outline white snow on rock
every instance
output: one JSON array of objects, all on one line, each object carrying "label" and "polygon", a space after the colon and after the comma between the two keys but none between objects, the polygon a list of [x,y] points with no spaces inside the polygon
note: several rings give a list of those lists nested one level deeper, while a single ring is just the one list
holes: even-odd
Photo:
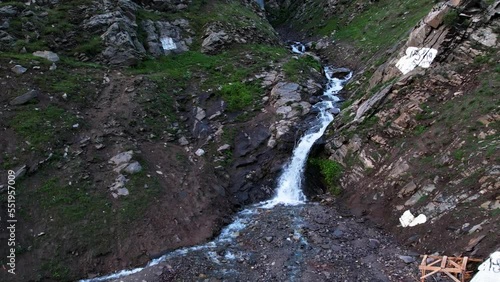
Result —
[{"label": "white snow on rock", "polygon": [[160,39],[160,40],[162,44],[162,48],[165,50],[173,50],[177,49],[176,43],[174,42],[172,38],[168,37],[164,37]]},{"label": "white snow on rock", "polygon": [[421,214],[416,217],[408,210],[403,213],[403,214],[399,219],[402,226],[403,227],[411,227],[416,226],[416,225],[425,223],[427,220],[426,216],[423,214]]},{"label": "white snow on rock", "polygon": [[495,251],[497,252],[492,253],[488,259],[481,264],[478,268],[479,272],[474,276],[470,282],[485,282],[500,281],[500,251]]},{"label": "white snow on rock", "polygon": [[436,56],[438,51],[432,48],[426,48],[408,47],[406,51],[406,55],[404,56],[397,62],[396,67],[404,74],[406,74],[414,69],[418,66],[425,68],[429,67]]}]

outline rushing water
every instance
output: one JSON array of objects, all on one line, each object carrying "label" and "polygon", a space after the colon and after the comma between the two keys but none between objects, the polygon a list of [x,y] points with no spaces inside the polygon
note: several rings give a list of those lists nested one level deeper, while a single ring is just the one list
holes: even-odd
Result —
[{"label": "rushing water", "polygon": [[[310,151],[315,142],[323,135],[329,124],[333,121],[334,117],[332,113],[338,113],[337,103],[340,99],[337,96],[338,92],[342,89],[344,84],[351,78],[352,73],[348,72],[339,78],[334,77],[335,69],[327,66],[323,70],[328,81],[321,101],[312,106],[318,113],[317,118],[313,125],[300,140],[293,152],[291,160],[286,166],[283,172],[279,178],[275,196],[270,200],[256,204],[238,213],[232,223],[223,229],[220,235],[213,241],[206,244],[176,250],[150,262],[146,267],[129,270],[125,270],[106,276],[80,281],[85,282],[94,282],[115,279],[133,274],[139,272],[145,268],[156,265],[168,259],[185,255],[189,253],[205,249],[209,256],[216,246],[222,243],[227,244],[232,242],[236,237],[238,232],[246,227],[256,213],[258,208],[272,208],[279,204],[288,205],[297,205],[305,202],[306,198],[302,190],[302,182],[305,164]],[[292,51],[298,54],[302,54],[306,51],[306,47],[302,44],[297,42],[292,45]],[[228,253],[229,258],[232,255]]]}]

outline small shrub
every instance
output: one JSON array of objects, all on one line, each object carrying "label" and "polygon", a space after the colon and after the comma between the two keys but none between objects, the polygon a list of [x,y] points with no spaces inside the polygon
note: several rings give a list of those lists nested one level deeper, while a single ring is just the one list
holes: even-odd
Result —
[{"label": "small shrub", "polygon": [[341,194],[341,190],[338,184],[342,171],[342,166],[337,162],[327,159],[318,159],[309,159],[309,163],[315,166],[319,167],[321,175],[323,176],[328,189],[332,194],[337,195]]},{"label": "small shrub", "polygon": [[459,15],[458,11],[454,10],[450,10],[452,11],[447,12],[444,17],[443,20],[443,24],[449,27],[451,27],[457,25],[459,21]]},{"label": "small shrub", "polygon": [[95,56],[99,54],[102,50],[103,49],[102,42],[101,38],[98,36],[94,36],[87,41],[83,42],[74,49],[74,51],[80,53],[84,53],[91,56]]},{"label": "small shrub", "polygon": [[220,94],[227,103],[227,109],[230,111],[234,111],[241,110],[251,105],[254,100],[253,92],[255,89],[249,85],[239,82],[223,85],[220,91]]}]

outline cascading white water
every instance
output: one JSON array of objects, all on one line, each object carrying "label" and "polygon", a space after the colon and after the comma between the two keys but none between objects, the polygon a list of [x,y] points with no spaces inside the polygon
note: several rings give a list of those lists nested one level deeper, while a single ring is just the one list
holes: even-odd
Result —
[{"label": "cascading white water", "polygon": [[[315,104],[312,108],[319,113],[317,120],[313,122],[311,127],[300,140],[296,148],[294,149],[292,158],[279,179],[275,197],[268,201],[259,203],[248,208],[238,213],[232,223],[224,228],[221,233],[214,241],[201,245],[179,249],[151,261],[143,268],[137,268],[129,270],[124,270],[106,276],[83,280],[80,282],[94,282],[105,281],[131,275],[158,264],[168,259],[186,255],[189,253],[201,250],[205,250],[209,253],[216,248],[217,244],[230,244],[237,236],[236,234],[247,226],[256,212],[257,208],[271,208],[279,204],[290,205],[297,205],[305,202],[306,198],[302,190],[301,186],[305,164],[309,153],[313,145],[324,133],[329,124],[333,121],[333,113],[338,113],[339,109],[335,107],[335,103],[340,99],[336,96],[343,86],[351,77],[352,73],[348,72],[344,77],[340,78],[333,77],[333,73],[334,69],[330,67],[325,67],[324,70],[328,82],[321,101]],[[302,55],[305,50],[305,46],[298,42],[291,46],[294,52]]]},{"label": "cascading white water", "polygon": [[295,43],[291,44],[291,48],[292,52],[298,54],[303,54],[306,50],[306,46],[299,42],[293,42]]},{"label": "cascading white water", "polygon": [[333,120],[332,112],[338,113],[339,111],[334,104],[340,99],[336,96],[342,88],[345,82],[351,78],[352,74],[349,72],[344,78],[337,78],[333,77],[333,69],[329,67],[325,67],[324,71],[328,81],[326,89],[323,96],[323,101],[319,102],[313,106],[319,111],[318,115],[318,119],[315,124],[300,140],[293,152],[293,156],[290,162],[286,167],[279,179],[275,197],[266,203],[264,206],[270,208],[278,204],[293,205],[299,204],[304,202],[306,198],[301,188],[305,164],[309,153],[313,145],[324,133],[327,127]]}]

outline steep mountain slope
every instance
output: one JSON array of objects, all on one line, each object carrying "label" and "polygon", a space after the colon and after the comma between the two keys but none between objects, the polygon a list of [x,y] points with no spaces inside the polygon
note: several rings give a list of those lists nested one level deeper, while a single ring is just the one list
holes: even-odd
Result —
[{"label": "steep mountain slope", "polygon": [[[498,68],[499,1],[450,1],[442,4],[432,0],[374,1],[309,0],[265,2],[265,12],[252,0],[232,1],[58,0],[54,1],[0,1],[0,68],[2,91],[0,95],[0,197],[2,281],[68,281],[141,265],[170,249],[199,244],[215,236],[239,207],[271,197],[275,180],[312,115],[310,107],[321,93],[322,71],[316,54],[294,55],[288,51],[270,21],[285,39],[301,40],[326,63],[353,68],[356,74],[346,88],[344,110],[312,153],[307,171],[306,188],[309,196],[325,192],[336,195],[336,200],[326,197],[327,208],[347,207],[361,224],[366,218],[420,253],[484,256],[498,248],[499,193]],[[7,273],[8,231],[2,221],[8,217],[9,171],[16,173],[16,276]],[[428,68],[418,67],[403,75],[396,65],[410,47],[437,49],[436,56]],[[425,214],[429,222],[403,230],[398,220],[405,210]]]},{"label": "steep mountain slope", "polygon": [[[499,9],[498,1],[449,1],[445,3],[411,3],[403,1],[394,5],[388,1],[356,1],[350,4],[339,1],[328,1],[328,5],[336,5],[330,14],[341,13],[339,17],[330,18],[328,8],[321,11],[326,14],[313,18],[323,24],[303,27],[307,34],[318,36],[311,45],[332,62],[351,65],[359,70],[344,94],[346,98],[342,117],[336,120],[319,156],[340,164],[344,170],[335,180],[323,181],[336,195],[342,189],[341,202],[359,216],[366,217],[399,237],[400,241],[423,253],[486,256],[498,248],[499,229],[498,222],[500,204],[498,168],[499,164],[499,58],[498,53]],[[428,56],[436,49],[435,57],[430,66],[401,71],[401,59],[413,50],[424,50]],[[413,228],[401,228],[398,218],[407,210],[427,216],[428,222]],[[303,5],[295,6],[292,19],[286,22],[291,25],[315,12],[311,1],[304,1]],[[429,4],[435,6],[408,34],[403,34],[415,15],[420,15]],[[400,13],[397,17],[387,10],[390,5]],[[313,176],[319,168],[311,162],[310,170]],[[323,169],[322,174],[327,177],[329,172]],[[333,29],[327,36],[318,37]],[[412,57],[418,63],[422,58]],[[347,51],[356,56],[346,56]]]},{"label": "steep mountain slope", "polygon": [[[30,5],[16,1],[0,3],[1,29],[0,72],[2,76],[0,158],[1,219],[7,218],[8,192],[7,177],[9,170],[16,173],[16,248],[18,276],[13,276],[2,270],[2,277],[20,280],[71,280],[142,264],[166,250],[203,242],[215,235],[239,206],[270,197],[276,176],[293,147],[298,126],[308,113],[308,99],[319,90],[319,63],[307,56],[293,59],[282,45],[261,11],[253,1],[77,1],[38,1]],[[2,223],[1,241],[2,265],[6,265],[8,231]],[[281,84],[271,91],[286,76],[289,84]],[[289,85],[294,99],[287,99]],[[304,77],[294,75],[303,72]]]}]

